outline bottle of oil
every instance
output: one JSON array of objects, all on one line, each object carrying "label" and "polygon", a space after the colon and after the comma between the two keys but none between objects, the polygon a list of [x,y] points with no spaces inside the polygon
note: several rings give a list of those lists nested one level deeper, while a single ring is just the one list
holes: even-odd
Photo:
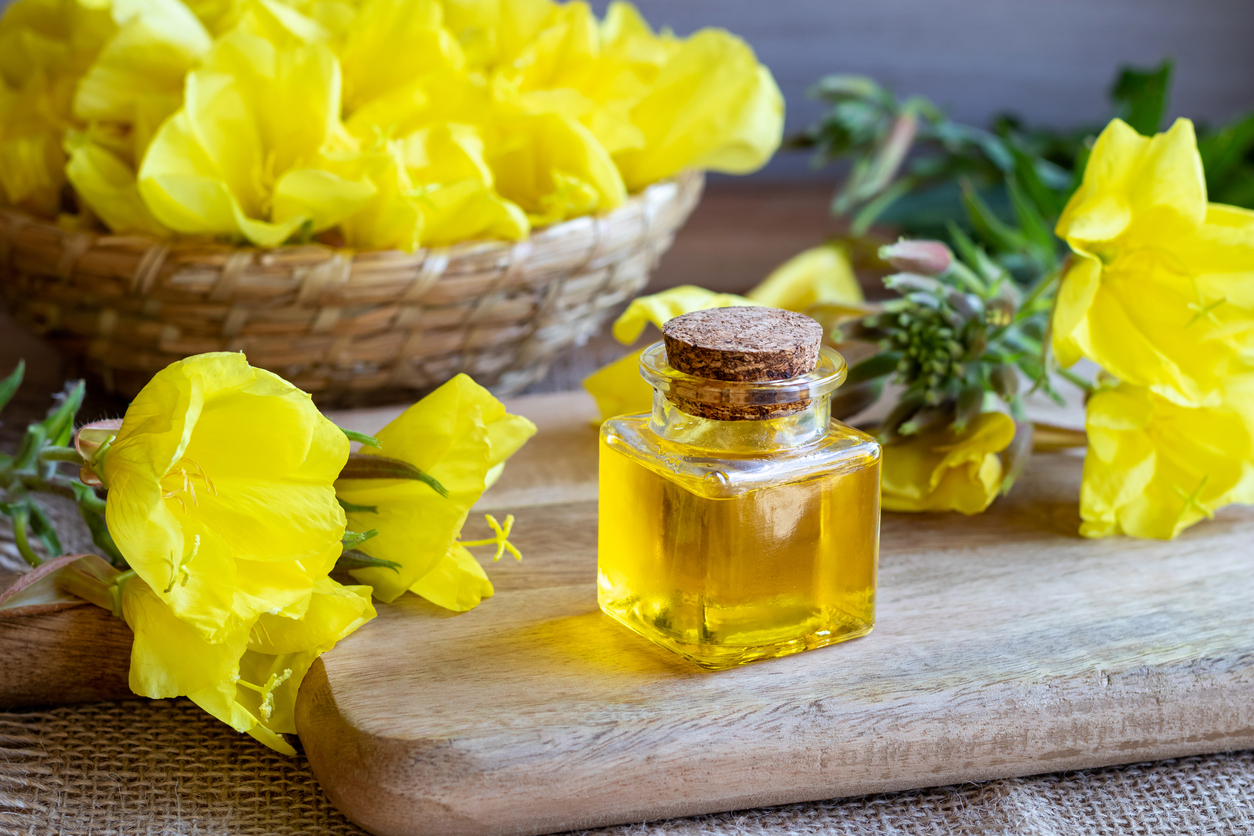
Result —
[{"label": "bottle of oil", "polygon": [[845,362],[837,352],[821,347],[822,328],[807,316],[769,308],[741,307],[696,312],[669,321],[664,338],[642,354],[641,373],[654,389],[653,414],[627,415],[605,422],[601,432],[598,596],[601,609],[635,632],[707,669],[720,669],[815,648],[864,635],[873,627],[879,531],[880,447],[872,437],[830,419],[830,394],[845,380]]}]

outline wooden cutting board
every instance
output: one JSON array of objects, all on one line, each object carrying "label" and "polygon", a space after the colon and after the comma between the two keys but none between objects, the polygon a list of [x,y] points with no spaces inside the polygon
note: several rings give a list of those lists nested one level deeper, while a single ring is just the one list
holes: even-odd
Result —
[{"label": "wooden cutting board", "polygon": [[[518,514],[517,539],[526,560],[490,567],[497,595],[469,614],[453,615],[408,595],[316,663],[301,689],[296,715],[305,752],[326,793],[349,818],[376,834],[537,834],[616,823],[1254,747],[1254,509],[1229,509],[1171,542],[1079,539],[1077,500],[1082,458],[1068,454],[1037,455],[1015,490],[984,515],[884,515],[878,624],[871,636],[848,643],[719,673],[704,672],[638,638],[598,612],[595,599],[596,455],[591,404],[580,394],[517,400],[513,407],[536,420],[542,431],[515,459],[481,504]],[[363,431],[378,430],[394,410],[335,416]]]}]

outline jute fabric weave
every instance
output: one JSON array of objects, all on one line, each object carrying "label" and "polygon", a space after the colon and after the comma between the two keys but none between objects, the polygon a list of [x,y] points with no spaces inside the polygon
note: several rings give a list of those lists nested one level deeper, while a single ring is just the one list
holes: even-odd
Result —
[{"label": "jute fabric weave", "polygon": [[[8,836],[130,836],[236,834],[243,836],[357,836],[363,833],[337,813],[323,795],[303,758],[285,758],[222,726],[185,700],[122,702],[0,714],[0,834]],[[1169,836],[1201,834],[1254,834],[1254,752],[1247,751],[1128,766],[804,804],[586,831],[583,836],[870,836],[969,836],[992,834],[1023,836]]]}]

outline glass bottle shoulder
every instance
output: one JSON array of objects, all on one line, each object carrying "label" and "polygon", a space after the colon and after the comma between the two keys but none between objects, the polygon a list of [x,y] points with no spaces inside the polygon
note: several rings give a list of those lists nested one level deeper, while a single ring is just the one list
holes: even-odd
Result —
[{"label": "glass bottle shoulder", "polygon": [[756,422],[711,422],[711,434],[720,437],[695,439],[701,443],[691,443],[660,436],[652,427],[648,413],[615,417],[602,425],[601,442],[603,446],[666,478],[679,483],[696,493],[712,498],[729,498],[764,488],[831,476],[878,465],[881,454],[880,444],[869,435],[835,420],[831,421],[824,433],[802,444],[753,448],[753,444],[737,443],[736,435],[749,436]]}]

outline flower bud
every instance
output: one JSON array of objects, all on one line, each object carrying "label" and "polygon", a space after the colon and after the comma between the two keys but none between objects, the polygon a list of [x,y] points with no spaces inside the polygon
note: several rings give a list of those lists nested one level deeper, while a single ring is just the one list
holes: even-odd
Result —
[{"label": "flower bud", "polygon": [[929,240],[902,240],[894,244],[881,247],[878,256],[897,270],[929,276],[941,276],[949,269],[953,259],[950,249],[942,242]]}]

